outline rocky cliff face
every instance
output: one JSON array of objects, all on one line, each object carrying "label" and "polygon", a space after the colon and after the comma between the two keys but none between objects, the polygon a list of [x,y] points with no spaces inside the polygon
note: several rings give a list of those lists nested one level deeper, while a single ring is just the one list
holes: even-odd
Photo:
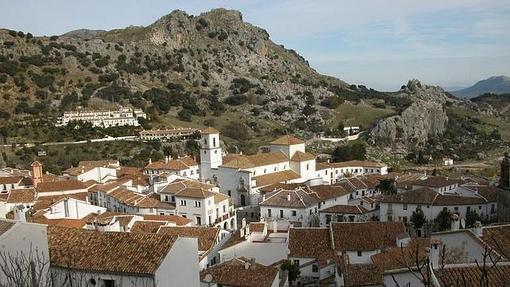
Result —
[{"label": "rocky cliff face", "polygon": [[395,96],[399,97],[412,99],[413,103],[408,107],[399,115],[392,116],[378,121],[374,127],[369,132],[367,137],[369,142],[374,144],[390,146],[396,148],[405,149],[423,146],[431,136],[436,136],[442,134],[446,129],[448,118],[444,105],[449,102],[457,102],[457,100],[447,95],[445,91],[438,87],[428,86],[422,85],[418,80],[412,80]]}]

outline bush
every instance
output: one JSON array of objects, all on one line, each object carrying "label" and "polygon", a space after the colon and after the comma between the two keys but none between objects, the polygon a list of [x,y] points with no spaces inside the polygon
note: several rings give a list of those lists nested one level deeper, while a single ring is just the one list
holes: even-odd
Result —
[{"label": "bush", "polygon": [[55,79],[53,75],[43,74],[45,75],[33,74],[31,78],[37,85],[39,88],[43,88],[48,87],[52,85]]},{"label": "bush", "polygon": [[5,73],[11,76],[13,76],[17,73],[18,63],[15,61],[10,60],[0,61],[0,73]]},{"label": "bush", "polygon": [[344,101],[337,96],[330,96],[328,97],[322,101],[321,101],[320,105],[331,109],[335,109],[344,102]]},{"label": "bush", "polygon": [[99,68],[104,67],[108,65],[109,63],[109,59],[108,57],[104,57],[102,58],[97,60],[93,63]]},{"label": "bush", "polygon": [[316,109],[310,105],[307,104],[303,109],[303,111],[302,111],[305,116],[308,116],[314,114],[316,111]]},{"label": "bush", "polygon": [[366,158],[366,148],[364,144],[359,142],[357,142],[350,145],[345,145],[336,147],[332,154],[332,160],[335,162],[347,161],[352,160],[365,160]]},{"label": "bush", "polygon": [[222,131],[223,134],[228,137],[239,140],[246,140],[249,138],[249,134],[248,129],[246,125],[237,121],[232,121],[227,124],[227,126]]},{"label": "bush", "polygon": [[7,75],[4,74],[0,74],[0,84],[2,84],[6,82],[7,80]]},{"label": "bush", "polygon": [[110,74],[99,75],[98,79],[101,83],[105,83],[112,82],[119,78],[119,75],[114,73]]},{"label": "bush", "polygon": [[51,36],[50,39],[52,41],[54,41],[58,39],[59,37],[55,35],[53,36]]},{"label": "bush", "polygon": [[248,97],[244,95],[232,95],[234,96],[230,96],[225,99],[225,103],[229,105],[236,106],[244,104],[248,101]]},{"label": "bush", "polygon": [[179,119],[183,121],[191,122],[192,118],[192,114],[190,110],[186,109],[183,108],[178,114]]}]

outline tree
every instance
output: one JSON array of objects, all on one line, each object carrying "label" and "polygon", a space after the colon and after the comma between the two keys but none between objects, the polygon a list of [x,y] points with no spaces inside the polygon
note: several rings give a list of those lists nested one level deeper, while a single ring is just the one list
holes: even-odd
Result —
[{"label": "tree", "polygon": [[376,187],[376,189],[380,192],[385,195],[396,194],[397,192],[396,183],[395,185],[395,180],[391,178],[387,178],[389,179],[381,179]]},{"label": "tree", "polygon": [[336,147],[332,154],[332,158],[334,162],[353,160],[365,160],[366,158],[366,149],[364,144],[360,142],[357,142],[350,145],[345,145]]},{"label": "tree", "polygon": [[438,215],[434,220],[435,229],[436,229],[439,231],[443,231],[449,229],[451,224],[451,212],[447,209],[446,208],[442,210],[441,211]]},{"label": "tree", "polygon": [[285,260],[282,264],[280,268],[288,272],[288,277],[289,283],[291,283],[295,281],[298,277],[300,274],[300,270],[298,265],[297,264],[293,264],[290,260]]},{"label": "tree", "polygon": [[419,208],[414,211],[410,219],[411,222],[416,230],[420,229],[425,225],[426,221],[425,215],[424,215],[423,211]]},{"label": "tree", "polygon": [[479,221],[483,221],[482,220],[480,216],[476,211],[471,209],[466,214],[466,228],[470,228],[474,226],[475,222]]}]

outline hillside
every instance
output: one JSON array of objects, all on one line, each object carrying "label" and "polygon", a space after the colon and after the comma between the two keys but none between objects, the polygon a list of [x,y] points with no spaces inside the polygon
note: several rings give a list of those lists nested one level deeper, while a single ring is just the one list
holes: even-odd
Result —
[{"label": "hillside", "polygon": [[[369,127],[375,120],[396,112],[400,105],[385,94],[361,87],[350,86],[338,79],[318,74],[299,54],[271,41],[266,31],[243,21],[240,12],[221,9],[216,9],[194,17],[181,11],[175,11],[146,27],[132,27],[110,31],[76,30],[57,37],[34,37],[28,33],[0,30],[0,93],[0,116],[14,123],[36,120],[40,122],[51,121],[63,111],[81,106],[108,107],[118,104],[139,107],[150,113],[152,121],[145,126],[198,126],[213,125],[225,132],[225,136],[243,140],[250,139],[264,140],[291,129],[304,136],[323,132],[334,133],[339,120],[347,124]],[[356,109],[368,112],[371,116],[353,114],[344,118],[341,111],[349,107],[359,105]],[[10,135],[21,141],[34,141],[28,133],[23,135]],[[37,141],[49,141],[42,134]]]},{"label": "hillside", "polygon": [[499,94],[510,93],[510,78],[505,76],[494,76],[487,79],[479,81],[472,86],[467,88],[451,92],[456,96],[462,98],[472,98],[483,94],[490,93]]},{"label": "hillside", "polygon": [[[174,11],[146,27],[135,26],[111,31],[82,29],[51,37],[34,37],[28,33],[0,29],[0,144],[81,140],[99,137],[136,134],[139,130],[135,128],[92,129],[87,126],[56,128],[52,124],[62,112],[80,107],[113,108],[118,104],[140,108],[147,112],[150,120],[142,123],[144,129],[175,126],[194,127],[213,126],[220,130],[229,150],[235,151],[256,152],[258,147],[279,135],[291,132],[303,138],[310,138],[317,135],[342,136],[344,126],[358,126],[367,131],[365,140],[370,144],[384,147],[385,151],[406,155],[426,148],[451,127],[460,133],[471,127],[467,125],[453,125],[450,117],[452,106],[469,111],[474,115],[490,115],[495,123],[503,119],[497,114],[488,112],[477,104],[459,101],[440,88],[423,85],[418,80],[412,80],[399,91],[394,93],[379,92],[361,85],[350,85],[338,79],[319,74],[295,51],[273,42],[266,31],[243,21],[241,12],[222,9],[215,9],[197,16],[189,15],[182,11]],[[161,156],[162,146],[150,147],[141,151],[125,151],[124,157],[138,157],[138,162],[157,152]],[[33,158],[37,148],[15,156],[27,162]],[[484,124],[480,128],[479,139],[495,128]]]}]

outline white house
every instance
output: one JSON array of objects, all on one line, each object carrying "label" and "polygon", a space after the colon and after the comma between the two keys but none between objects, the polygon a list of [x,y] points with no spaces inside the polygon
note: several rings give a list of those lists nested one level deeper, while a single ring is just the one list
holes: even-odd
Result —
[{"label": "white house", "polygon": [[90,165],[88,166],[79,166],[70,168],[64,171],[64,175],[76,180],[83,182],[90,181],[90,180],[95,181],[99,183],[104,183],[117,178],[117,171],[115,167],[103,166],[94,166]]},{"label": "white house", "polygon": [[2,193],[6,193],[11,190],[14,189],[18,189],[24,187],[23,178],[22,176],[7,176],[5,177],[0,177],[0,194]]},{"label": "white house", "polygon": [[237,221],[234,206],[230,205],[230,197],[221,193],[212,185],[195,180],[186,180],[178,179],[164,187],[159,192],[160,200],[165,203],[171,204],[175,206],[175,214],[191,219],[195,225],[216,226],[225,229],[237,229]]},{"label": "white house", "polygon": [[26,188],[24,189],[12,189],[4,196],[0,198],[0,218],[6,218],[7,213],[14,211],[15,208],[23,212],[27,211],[35,204],[36,200],[36,194],[34,188]]},{"label": "white house", "polygon": [[198,129],[190,128],[176,128],[172,129],[165,129],[149,130],[145,130],[140,132],[140,139],[145,141],[158,140],[163,141],[177,139],[184,139],[192,137],[195,133],[200,132]]},{"label": "white house", "polygon": [[327,163],[321,163],[317,164],[317,175],[321,177],[325,181],[332,183],[335,183],[347,177],[369,175],[384,175],[388,174],[388,167],[385,163],[370,161],[365,161],[353,160],[351,161]]},{"label": "white house", "polygon": [[[230,237],[230,233],[227,231],[220,228],[212,227],[199,227],[169,226],[161,226],[156,233],[182,237],[194,237],[198,239],[198,252],[197,252],[199,260],[199,266],[200,270],[207,268],[220,262],[219,254],[218,252],[221,247]],[[194,254],[189,252],[188,256]]]},{"label": "white house", "polygon": [[[16,221],[0,219],[0,243],[2,256],[0,256],[0,264],[3,268],[0,271],[0,285],[5,286],[27,285],[34,286],[50,286],[49,273],[49,259],[47,233],[45,225]],[[7,273],[15,278],[7,281]],[[26,260],[31,257],[32,261]],[[6,260],[9,262],[2,261]]]},{"label": "white house", "polygon": [[90,230],[49,226],[48,231],[48,242],[51,259],[51,269],[52,277],[57,285],[63,285],[64,280],[70,280],[73,285],[79,286],[132,287],[161,285],[166,286],[199,286],[199,272],[197,256],[188,256],[197,253],[198,248],[197,239],[159,234],[144,234],[124,232],[103,232]]},{"label": "white house", "polygon": [[449,180],[439,177],[432,177],[412,184],[412,190],[394,195],[385,196],[380,202],[380,221],[400,221],[407,223],[412,215],[412,213],[418,209],[422,210],[427,220],[432,220],[436,218],[441,211],[445,209],[453,213],[458,214],[461,218],[465,218],[467,213],[473,211],[477,213],[484,218],[488,219],[493,218],[497,215],[497,200],[498,196],[497,189],[493,187],[474,184],[465,184],[459,185],[459,181]]},{"label": "white house", "polygon": [[152,177],[157,176],[164,174],[181,176],[186,178],[195,179],[199,179],[199,169],[198,164],[190,155],[185,157],[181,157],[174,159],[169,159],[171,158],[166,156],[164,160],[152,162],[151,159],[144,169],[144,173]]}]

